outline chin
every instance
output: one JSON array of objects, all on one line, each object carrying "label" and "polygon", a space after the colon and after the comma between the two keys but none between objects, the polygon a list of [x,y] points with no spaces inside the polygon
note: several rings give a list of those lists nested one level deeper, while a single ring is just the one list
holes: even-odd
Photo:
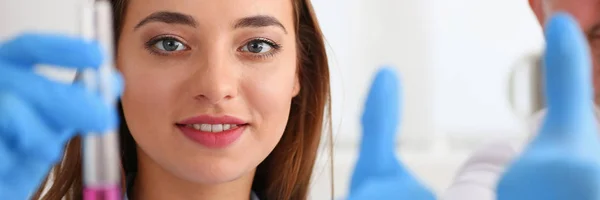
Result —
[{"label": "chin", "polygon": [[253,176],[252,172],[254,171],[253,168],[248,168],[244,165],[239,163],[213,162],[205,162],[201,163],[196,163],[179,167],[169,171],[175,174],[179,178],[191,182],[201,184],[207,184],[211,185],[216,184],[220,184],[234,181],[247,176]]}]

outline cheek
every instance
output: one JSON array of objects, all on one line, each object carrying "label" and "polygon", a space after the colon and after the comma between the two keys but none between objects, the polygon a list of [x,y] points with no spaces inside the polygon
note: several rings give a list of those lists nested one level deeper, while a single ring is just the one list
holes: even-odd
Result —
[{"label": "cheek", "polygon": [[595,97],[596,103],[600,103],[600,67],[599,63],[600,55],[600,42],[596,41],[592,41],[591,43],[590,41],[591,52],[593,67],[593,85],[595,93],[596,99]]},{"label": "cheek", "polygon": [[262,80],[259,80],[254,77],[251,79],[244,81],[243,90],[246,97],[254,110],[258,111],[262,115],[272,113],[286,113],[288,112],[292,96],[293,82],[289,80],[294,76],[284,75],[290,79],[283,79],[268,77]]},{"label": "cheek", "polygon": [[123,106],[127,123],[133,135],[138,139],[143,139],[138,136],[149,135],[156,135],[152,133],[166,132],[172,128],[171,120],[170,116],[174,109],[172,109],[174,93],[177,84],[172,80],[177,80],[177,75],[172,72],[176,70],[167,70],[163,69],[155,63],[150,62],[141,55],[128,55],[124,62],[119,63],[120,68],[126,82],[125,90],[122,99]]},{"label": "cheek", "polygon": [[547,19],[551,16],[548,16],[556,12],[563,11],[567,12],[575,18],[582,27],[587,28],[589,27],[597,21],[599,5],[597,0],[579,0],[575,1],[571,0],[559,0],[549,1],[545,0],[542,2],[546,2],[546,6],[548,7],[547,11],[544,13]]},{"label": "cheek", "polygon": [[276,63],[269,66],[261,66],[262,69],[254,70],[248,73],[245,73],[242,79],[241,90],[250,105],[249,106],[253,111],[253,115],[258,115],[258,117],[265,126],[271,126],[268,124],[277,124],[278,129],[284,129],[286,124],[290,109],[291,101],[294,95],[294,87],[296,75],[296,57],[292,54],[281,59]]},{"label": "cheek", "polygon": [[590,46],[593,66],[593,85],[595,93],[595,102],[600,105],[600,38],[591,38],[589,42]]}]

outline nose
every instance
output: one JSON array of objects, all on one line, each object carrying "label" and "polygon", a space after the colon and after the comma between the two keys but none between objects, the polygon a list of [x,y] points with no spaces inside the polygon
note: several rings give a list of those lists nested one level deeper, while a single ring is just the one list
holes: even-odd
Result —
[{"label": "nose", "polygon": [[202,63],[195,72],[192,79],[193,79],[194,91],[195,99],[212,104],[218,104],[224,101],[234,98],[238,94],[239,70],[236,70],[235,64],[228,58],[224,55],[218,55],[212,54],[211,56],[205,57]]}]

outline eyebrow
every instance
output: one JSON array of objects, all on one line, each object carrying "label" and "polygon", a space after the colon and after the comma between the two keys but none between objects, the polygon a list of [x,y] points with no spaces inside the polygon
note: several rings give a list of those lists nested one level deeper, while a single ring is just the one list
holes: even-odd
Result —
[{"label": "eyebrow", "polygon": [[137,29],[142,26],[151,22],[161,22],[169,24],[177,24],[190,26],[195,28],[198,24],[197,22],[192,16],[176,12],[160,11],[161,12],[157,12],[153,13],[142,20],[135,26],[134,30]]},{"label": "eyebrow", "polygon": [[287,31],[280,21],[274,17],[266,15],[255,15],[257,16],[248,17],[240,19],[235,23],[234,28],[239,28],[252,27],[257,28],[271,26],[275,26],[281,28],[287,35]]},{"label": "eyebrow", "polygon": [[[135,30],[146,24],[153,22],[160,22],[170,24],[178,24],[190,26],[194,28],[198,26],[198,22],[192,16],[176,12],[160,11],[151,14],[139,22],[134,28]],[[256,28],[272,26],[280,27],[287,35],[287,31],[280,21],[274,17],[266,15],[257,15],[255,16],[247,17],[237,20],[233,28],[242,28],[251,27]]]}]

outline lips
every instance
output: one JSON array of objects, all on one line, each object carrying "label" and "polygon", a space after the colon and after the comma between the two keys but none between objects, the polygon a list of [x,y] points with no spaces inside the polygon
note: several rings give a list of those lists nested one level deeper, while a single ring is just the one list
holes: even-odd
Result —
[{"label": "lips", "polygon": [[190,128],[193,128],[199,131],[210,132],[218,133],[219,132],[225,131],[236,128],[239,126],[236,124],[187,124],[186,126]]},{"label": "lips", "polygon": [[205,115],[201,116],[193,117],[182,121],[176,124],[183,134],[189,139],[203,146],[210,148],[225,148],[229,146],[239,139],[248,125],[244,120],[229,116],[216,117]]},{"label": "lips", "polygon": [[202,116],[198,116],[187,119],[180,122],[177,124],[238,124],[236,125],[246,124],[246,122],[245,121],[235,117],[229,116],[223,116],[217,117],[206,115],[200,115]]}]

